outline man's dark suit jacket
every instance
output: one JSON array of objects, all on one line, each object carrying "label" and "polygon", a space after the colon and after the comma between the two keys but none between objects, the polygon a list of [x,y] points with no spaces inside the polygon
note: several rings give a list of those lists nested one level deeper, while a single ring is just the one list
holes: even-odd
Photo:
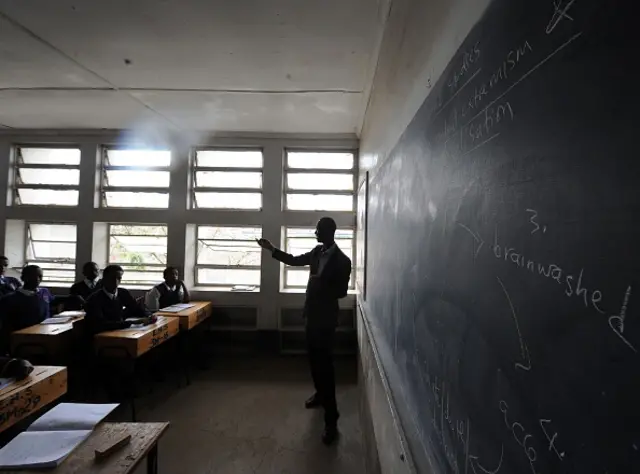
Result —
[{"label": "man's dark suit jacket", "polygon": [[307,327],[336,327],[339,309],[338,300],[347,295],[351,269],[351,260],[338,248],[336,243],[336,248],[332,250],[320,274],[318,275],[322,246],[315,247],[312,251],[298,256],[294,256],[276,249],[273,253],[273,257],[287,265],[294,266],[310,266],[310,274],[307,286],[304,313]]}]

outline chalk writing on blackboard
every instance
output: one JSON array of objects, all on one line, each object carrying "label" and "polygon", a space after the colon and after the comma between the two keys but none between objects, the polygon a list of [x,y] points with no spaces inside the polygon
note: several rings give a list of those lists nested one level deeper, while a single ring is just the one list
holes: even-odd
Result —
[{"label": "chalk writing on blackboard", "polygon": [[470,460],[470,464],[474,473],[474,474],[478,474],[477,468],[482,472],[486,474],[497,474],[499,471],[502,465],[504,454],[504,445],[501,445],[501,452],[499,461],[497,467],[494,469],[488,469],[484,467],[480,464],[478,460],[478,456],[471,455],[469,456]]},{"label": "chalk writing on blackboard", "polygon": [[513,320],[515,324],[516,329],[519,341],[520,346],[522,361],[526,363],[515,363],[515,367],[527,371],[531,370],[531,362],[529,353],[528,348],[523,338],[519,325],[516,313],[513,304],[504,284],[498,276],[496,278],[507,300]]},{"label": "chalk writing on blackboard", "polygon": [[552,17],[545,30],[546,34],[551,34],[560,22],[564,19],[571,21],[573,21],[573,19],[568,13],[569,10],[575,1],[576,0],[570,0],[565,4],[563,6],[563,0],[555,0],[553,3],[554,8],[554,12]]},{"label": "chalk writing on blackboard", "polygon": [[531,467],[533,474],[537,474],[534,464],[537,459],[537,454],[535,448],[531,446],[533,439],[533,435],[527,432],[524,426],[519,422],[515,422],[511,423],[508,416],[508,405],[504,400],[500,400],[499,405],[499,410],[503,413],[505,424],[510,431],[517,443],[522,447]]},{"label": "chalk writing on blackboard", "polygon": [[[531,234],[533,234],[539,231],[541,227],[537,222],[536,220],[538,215],[537,211],[532,209],[526,209],[526,212],[531,213],[530,219],[530,223],[534,226],[533,231],[532,229]],[[542,233],[546,233],[547,228],[546,226],[542,226]]]},{"label": "chalk writing on blackboard", "polygon": [[635,348],[626,338],[623,334],[625,327],[626,312],[631,293],[631,286],[629,286],[626,291],[621,309],[618,315],[610,316],[608,320],[609,325],[616,335],[630,348],[635,352],[638,352]]},{"label": "chalk writing on blackboard", "polygon": [[557,456],[561,461],[564,460],[565,452],[559,452],[555,445],[555,442],[559,434],[556,432],[551,436],[549,436],[549,432],[546,430],[545,425],[550,424],[552,420],[543,419],[539,419],[540,425],[543,432],[549,443],[549,451],[554,451]]}]

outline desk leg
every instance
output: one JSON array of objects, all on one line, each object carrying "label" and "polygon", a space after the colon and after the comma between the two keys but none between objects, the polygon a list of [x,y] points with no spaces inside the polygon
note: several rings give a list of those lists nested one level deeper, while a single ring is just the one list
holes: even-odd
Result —
[{"label": "desk leg", "polygon": [[190,375],[190,365],[191,361],[190,359],[191,351],[189,350],[190,344],[190,331],[178,333],[178,340],[179,359],[183,367],[184,374],[187,386],[191,384]]},{"label": "desk leg", "polygon": [[158,446],[156,442],[149,452],[147,458],[147,474],[158,474]]}]

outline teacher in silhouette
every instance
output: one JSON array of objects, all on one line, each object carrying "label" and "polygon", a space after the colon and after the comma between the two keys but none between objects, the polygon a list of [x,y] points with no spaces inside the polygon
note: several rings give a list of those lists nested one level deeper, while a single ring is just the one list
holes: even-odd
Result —
[{"label": "teacher in silhouette", "polygon": [[291,266],[310,266],[310,272],[306,292],[304,312],[307,348],[311,372],[316,392],[305,404],[306,408],[324,407],[325,428],[321,438],[326,445],[334,442],[338,437],[337,423],[339,416],[335,392],[335,379],[332,350],[339,310],[338,300],[346,296],[351,272],[351,261],[340,249],[335,242],[336,223],[332,218],[322,217],[317,224],[315,234],[319,245],[306,254],[294,256],[277,249],[266,239],[257,239],[257,243],[264,249],[272,253],[273,258]]}]

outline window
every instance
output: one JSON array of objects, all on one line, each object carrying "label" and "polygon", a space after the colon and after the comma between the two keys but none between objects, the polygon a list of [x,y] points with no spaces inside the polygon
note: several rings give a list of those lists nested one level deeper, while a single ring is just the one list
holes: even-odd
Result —
[{"label": "window", "polygon": [[253,227],[232,227],[198,226],[197,231],[197,251],[195,273],[196,286],[213,286],[222,289],[251,291],[260,288],[261,264],[261,249],[254,240],[261,237],[261,229]]},{"label": "window", "polygon": [[168,208],[169,202],[169,193],[171,152],[163,150],[125,149],[113,149],[105,148],[103,152],[102,191],[102,206],[114,208]]},{"label": "window", "polygon": [[[300,255],[308,252],[318,245],[314,232],[316,228],[284,228],[285,246],[285,252],[295,255]],[[283,265],[284,271],[283,289],[297,289],[306,288],[307,283],[309,276],[309,267],[301,268],[291,267]],[[354,231],[351,229],[338,229],[335,234],[335,241],[344,254],[348,256],[352,261],[352,267],[354,260]],[[355,278],[353,272],[349,285],[349,289],[353,289],[355,284]]]},{"label": "window", "polygon": [[18,146],[16,152],[14,191],[14,205],[78,206],[80,172],[79,168],[81,155],[80,148],[61,148],[27,147]]},{"label": "window", "polygon": [[263,157],[261,150],[200,149],[195,151],[195,161],[193,169],[193,188],[192,204],[194,208],[240,209],[245,210],[260,210],[262,206],[262,179]]},{"label": "window", "polygon": [[40,266],[43,271],[43,284],[52,284],[71,285],[76,279],[75,259],[76,255],[76,240],[77,236],[76,225],[70,224],[56,224],[28,223],[26,227],[26,263]]},{"label": "window", "polygon": [[320,211],[354,211],[354,154],[350,152],[321,152],[287,151],[286,156],[285,179],[285,210]]},{"label": "window", "polygon": [[124,274],[122,282],[124,287],[128,285],[150,287],[163,281],[163,272],[167,265],[167,226],[124,224],[110,224],[109,229],[109,263],[123,266]]}]

